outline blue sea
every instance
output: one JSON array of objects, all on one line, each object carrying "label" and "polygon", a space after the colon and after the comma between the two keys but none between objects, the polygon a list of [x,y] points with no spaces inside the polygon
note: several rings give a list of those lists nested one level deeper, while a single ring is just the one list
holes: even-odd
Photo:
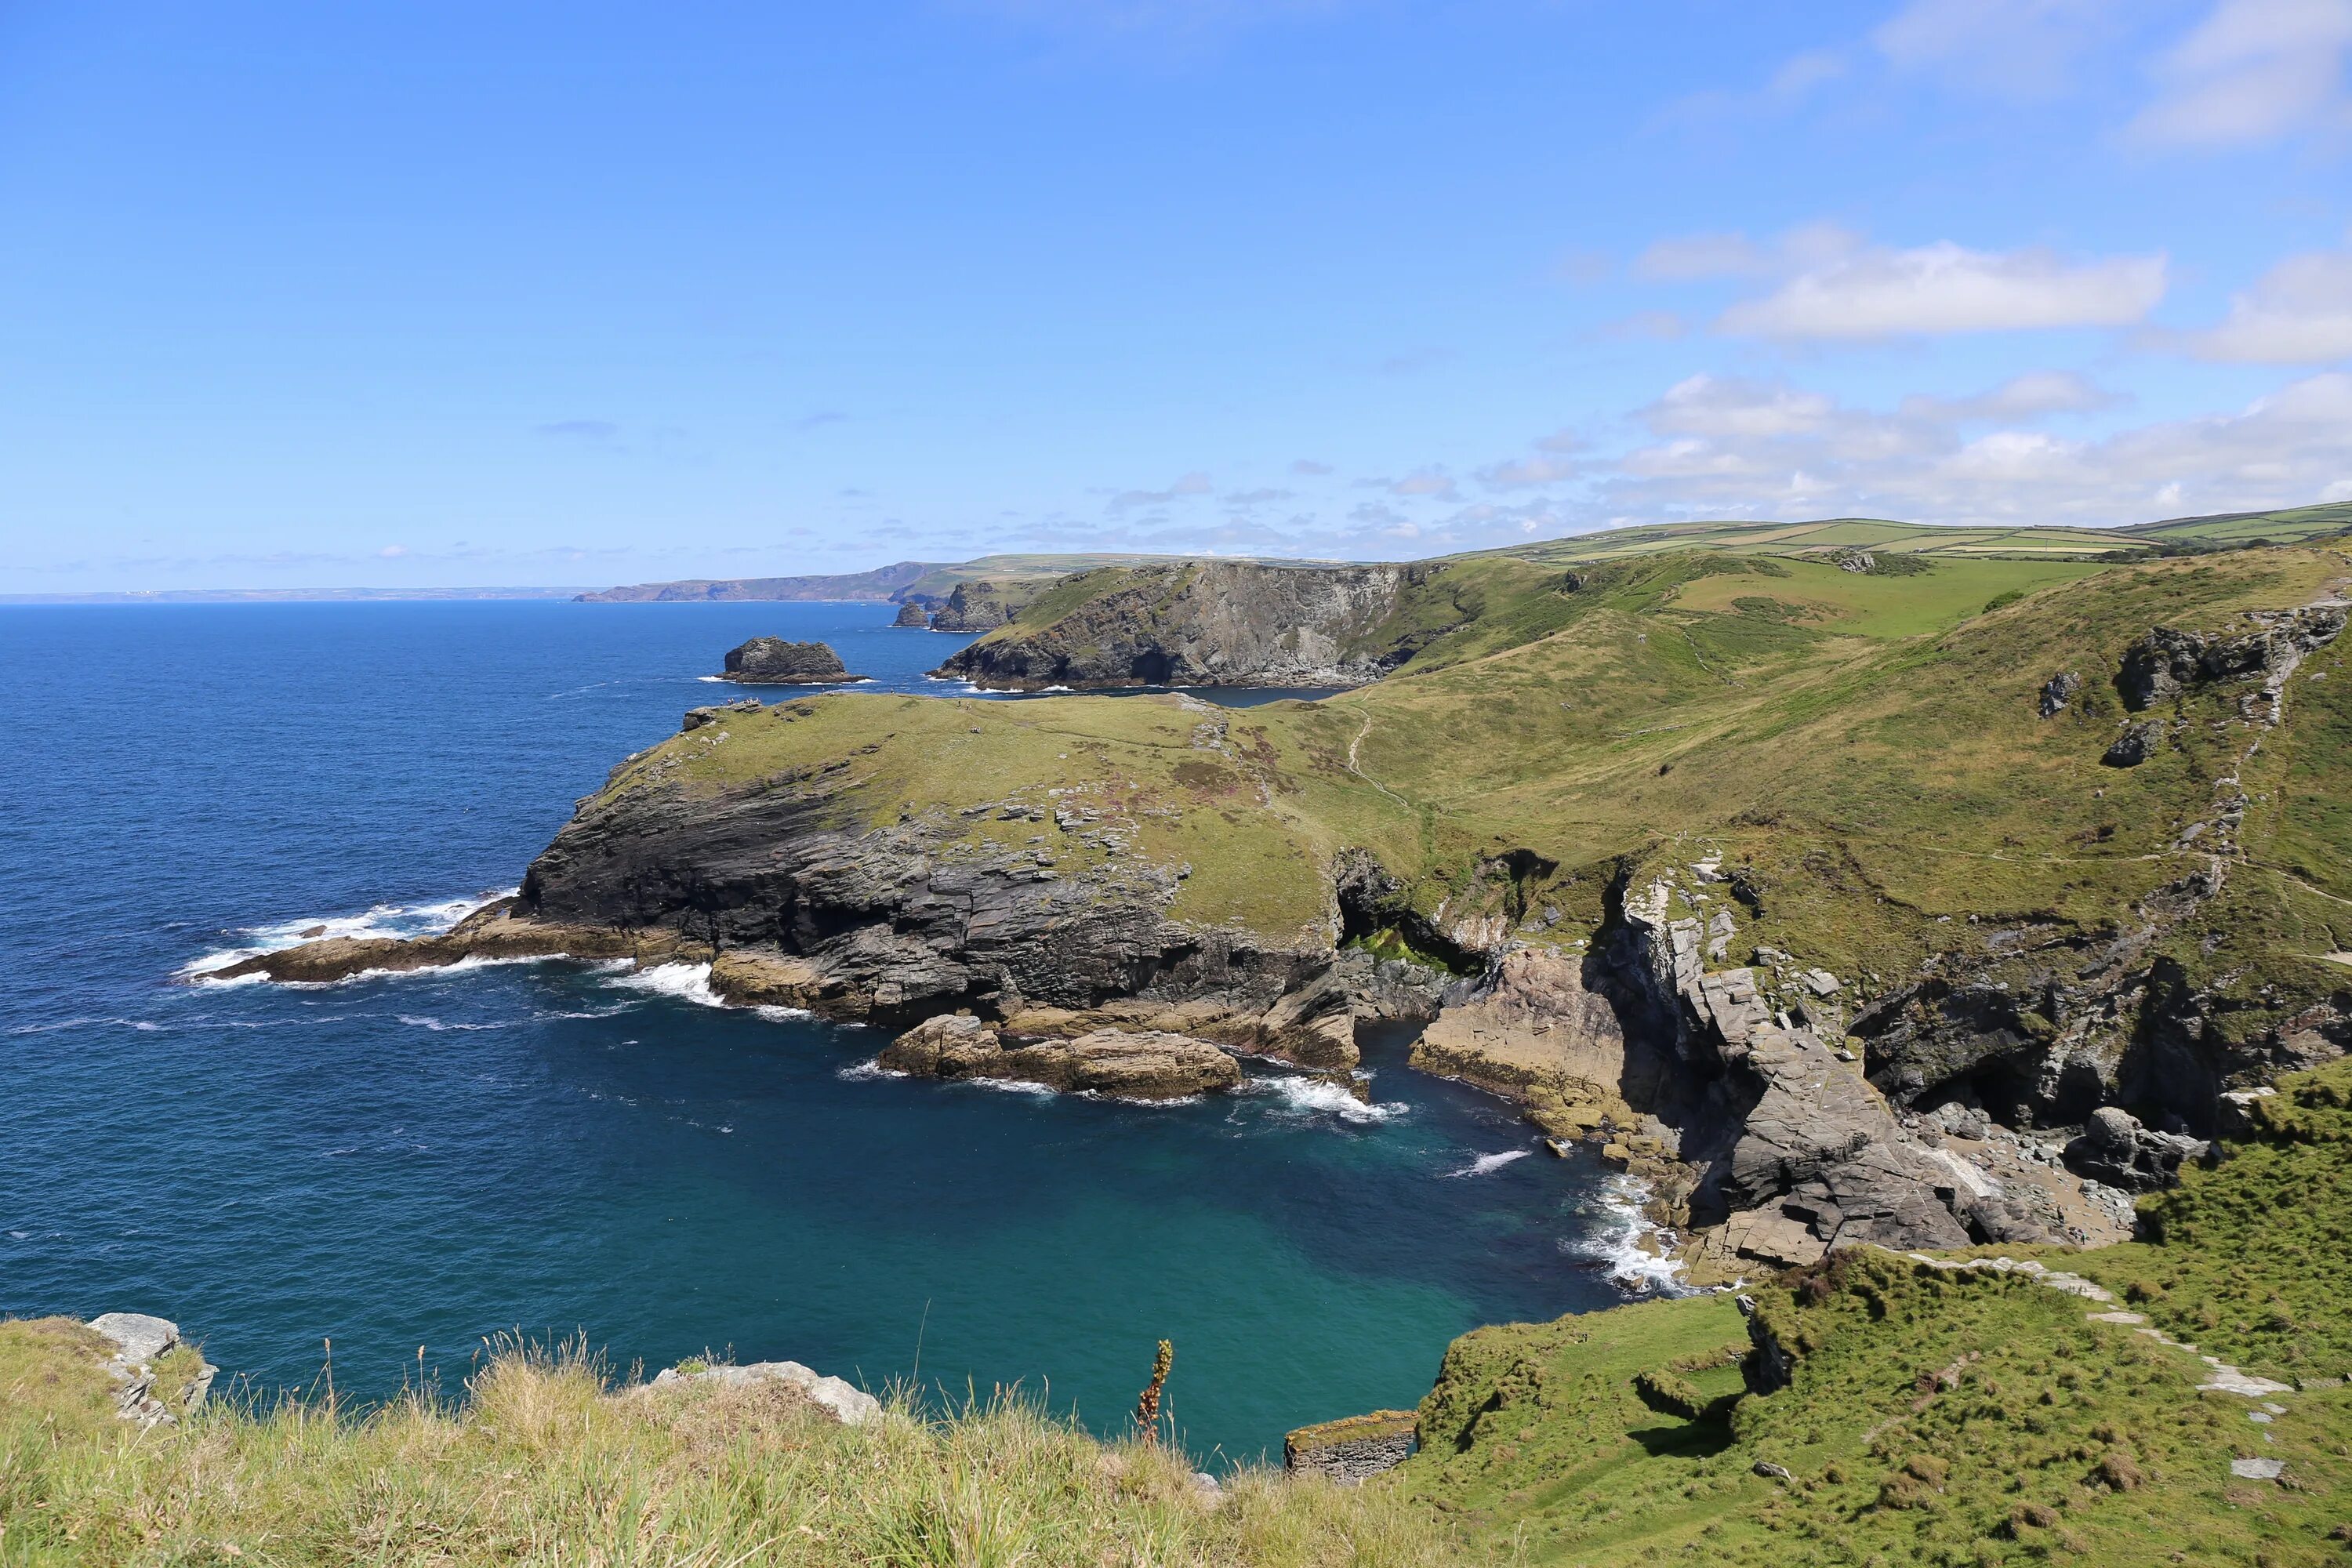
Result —
[{"label": "blue sea", "polygon": [[256,1396],[313,1384],[328,1353],[344,1396],[385,1397],[422,1373],[455,1393],[488,1338],[586,1339],[621,1373],[703,1353],[799,1360],[875,1388],[908,1382],[940,1400],[1014,1385],[1105,1431],[1122,1423],[1163,1336],[1177,1349],[1167,1404],[1202,1463],[1260,1458],[1293,1426],[1420,1399],[1450,1338],[1483,1322],[1545,1318],[1615,1302],[1633,1223],[1615,1179],[1583,1156],[1552,1160],[1501,1103],[1407,1068],[1400,1033],[1370,1042],[1372,1107],[1261,1064],[1238,1095],[1161,1108],[895,1079],[870,1071],[876,1032],[714,1006],[692,968],[635,973],[557,962],[467,967],[313,988],[189,984],[188,971],[310,931],[425,931],[504,891],[616,760],[676,731],[683,709],[740,694],[703,678],[750,635],[826,639],[883,690],[962,691],[922,674],[966,639],[887,626],[887,605],[484,603],[18,606],[0,611],[0,1314],[151,1312],[174,1319]]}]

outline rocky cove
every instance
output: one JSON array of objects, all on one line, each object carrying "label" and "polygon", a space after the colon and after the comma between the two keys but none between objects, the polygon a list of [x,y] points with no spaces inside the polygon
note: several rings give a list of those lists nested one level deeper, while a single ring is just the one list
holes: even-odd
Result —
[{"label": "rocky cove", "polygon": [[[1767,876],[1700,835],[1691,849],[1620,853],[1598,866],[1581,929],[1541,907],[1561,867],[1536,849],[1490,849],[1438,899],[1367,847],[1284,841],[1291,878],[1319,900],[1288,931],[1203,910],[1192,864],[1150,849],[1176,819],[1283,817],[1286,763],[1267,739],[1183,699],[1157,699],[1147,721],[1177,753],[1165,790],[1138,780],[1125,753],[1081,738],[1077,756],[1024,752],[960,773],[955,793],[926,795],[950,751],[1011,744],[995,716],[950,703],[840,698],[693,712],[679,738],[624,763],[530,867],[517,896],[415,941],[331,939],[252,958],[213,977],[315,982],[481,959],[543,955],[707,963],[719,997],[890,1029],[900,1070],[1005,1078],[1150,1098],[1230,1087],[1229,1051],[1344,1074],[1363,1026],[1419,1025],[1413,1064],[1509,1097],[1546,1132],[1591,1139],[1652,1184],[1654,1218],[1688,1237],[1685,1259],[1701,1281],[1816,1260],[1836,1245],[2099,1244],[2130,1234],[2132,1192],[2162,1184],[2232,1117],[2231,1092],[2341,1051],[2348,1025],[2341,991],[2265,1013],[2260,1028],[2213,1026],[2223,996],[2181,981],[2175,946],[2223,895],[2245,800],[2226,783],[2204,815],[2167,827],[2179,861],[2095,932],[2042,916],[1968,917],[1966,936],[1901,973],[1832,968],[1759,941]],[[2327,597],[2241,636],[2147,631],[2111,667],[2127,706],[2209,694],[2221,717],[2191,721],[2251,761],[2284,720],[2284,683],[2343,627],[2341,602]],[[2051,730],[2083,719],[2048,700],[2046,668],[2017,669],[2019,723]],[[1291,594],[1362,606],[1363,574],[1318,586],[1307,569],[1262,569]],[[1135,594],[1190,591],[1153,578],[1086,602],[1108,628],[1136,624]],[[1298,673],[1290,652],[1223,677]],[[1553,576],[1531,586],[1562,603],[1587,586]],[[1363,779],[1352,744],[1329,770]]]}]

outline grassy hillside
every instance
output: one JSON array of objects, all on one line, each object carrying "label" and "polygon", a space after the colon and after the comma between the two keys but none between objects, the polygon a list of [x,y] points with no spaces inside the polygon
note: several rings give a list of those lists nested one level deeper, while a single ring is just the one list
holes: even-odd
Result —
[{"label": "grassy hillside", "polygon": [[338,1412],[324,1400],[205,1407],[179,1426],[145,1432],[112,1417],[86,1329],[50,1320],[0,1322],[0,1563],[15,1565],[239,1564],[656,1563],[708,1568],[750,1563],[882,1568],[996,1564],[1434,1565],[1458,1560],[1442,1521],[1387,1493],[1360,1495],[1251,1471],[1207,1492],[1180,1456],[1134,1441],[1105,1446],[1013,1400],[927,1420],[900,1402],[859,1428],[841,1427],[780,1386],[615,1396],[601,1369],[575,1356],[510,1350],[492,1360],[457,1400],[413,1395],[370,1413]]},{"label": "grassy hillside", "polygon": [[[1724,1296],[1652,1303],[1547,1324],[1491,1327],[1457,1341],[1423,1411],[1423,1450],[1402,1472],[1408,1493],[1466,1526],[1496,1559],[1525,1563],[1993,1563],[2008,1562],[2319,1563],[2342,1561],[2352,1529],[2352,1394],[2340,1378],[2352,1317],[2343,1303],[2342,1242],[2352,1197],[2352,1063],[2291,1080],[2258,1142],[2149,1206],[2165,1241],[2051,1260],[2101,1279],[2141,1282],[2132,1298],[2167,1333],[2196,1332],[2199,1351],[2249,1366],[2300,1364],[2305,1388],[2257,1398],[2200,1388],[2212,1371],[2196,1353],[2095,1315],[2120,1310],[2012,1273],[1938,1268],[1885,1253],[1840,1253],[1823,1268],[1752,1289],[1762,1319],[1797,1357],[1789,1386],[1744,1399],[1730,1360],[1749,1348],[1738,1314]],[[2232,1474],[2238,1458],[2283,1460],[2276,1481]]]},{"label": "grassy hillside", "polygon": [[[2352,693],[2340,645],[2315,658],[2290,694],[2288,726],[2239,763],[2251,737],[2222,690],[2181,699],[2179,736],[2145,765],[2121,772],[2099,762],[2126,716],[2108,682],[2124,650],[2155,624],[2221,627],[2242,608],[2300,605],[2352,574],[2352,560],[2335,551],[2273,548],[2089,571],[2077,563],[1938,562],[1924,574],[1854,574],[1811,563],[1690,552],[1560,573],[1507,559],[1470,563],[1437,580],[1475,612],[1381,683],[1323,701],[1208,712],[1172,695],[999,703],[850,694],[808,699],[675,740],[618,775],[616,789],[657,778],[712,790],[833,766],[852,783],[832,796],[842,819],[878,825],[923,813],[968,839],[1025,826],[962,814],[981,803],[1074,789],[1135,823],[1140,856],[1192,868],[1177,912],[1283,938],[1328,916],[1329,860],[1343,847],[1370,848],[1425,914],[1514,906],[1527,940],[1566,940],[1599,921],[1601,889],[1628,866],[1713,849],[1745,868],[1758,907],[1743,917],[1741,940],[1778,946],[1842,974],[1906,973],[1935,952],[1984,958],[1978,923],[2032,921],[2053,938],[2110,931],[2119,910],[2203,859],[2177,843],[2185,825],[2210,814],[2218,778],[2238,776],[2253,803],[2242,833],[2242,864],[2179,955],[2192,978],[2227,977],[2253,1016],[2345,980],[2325,955],[2351,948]],[[2037,715],[2039,687],[2063,670],[2083,675],[2084,693],[2056,720]],[[1498,883],[1493,865],[1505,850],[1527,850],[1515,879]]]},{"label": "grassy hillside", "polygon": [[2283,543],[2335,536],[2352,531],[2352,502],[2336,502],[2294,509],[2179,519],[2132,526],[2124,532],[2155,541],[2240,543],[2259,539]]}]

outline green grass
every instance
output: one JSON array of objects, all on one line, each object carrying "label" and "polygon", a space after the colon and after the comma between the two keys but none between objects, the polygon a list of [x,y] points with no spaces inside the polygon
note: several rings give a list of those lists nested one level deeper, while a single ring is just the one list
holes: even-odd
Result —
[{"label": "green grass", "polygon": [[715,1568],[748,1563],[896,1568],[1066,1563],[1435,1565],[1456,1560],[1444,1525],[1382,1486],[1351,1491],[1259,1470],[1238,1474],[1217,1497],[1197,1488],[1181,1457],[1132,1441],[1105,1445],[1019,1401],[1002,1397],[940,1418],[922,1418],[901,1400],[860,1428],[839,1427],[786,1390],[697,1388],[657,1396],[614,1396],[598,1367],[576,1356],[511,1350],[491,1362],[457,1402],[413,1395],[356,1416],[302,1401],[266,1409],[219,1405],[145,1434],[99,1412],[89,1380],[90,1350],[54,1325],[0,1323],[0,1563],[15,1565],[227,1564],[664,1563]]},{"label": "green grass", "polygon": [[[1683,552],[1583,567],[1572,591],[1557,570],[1502,560],[1462,563],[1406,605],[1410,632],[1471,619],[1426,643],[1396,676],[1333,699],[1204,715],[1172,697],[1067,697],[1017,704],[854,693],[798,700],[679,737],[621,772],[614,788],[787,789],[818,799],[839,826],[866,831],[917,818],[937,825],[950,854],[1045,843],[1066,871],[1099,858],[1052,826],[965,811],[1071,788],[1137,825],[1136,853],[1169,868],[1191,865],[1175,909],[1181,919],[1242,926],[1276,942],[1330,930],[1329,866],[1344,848],[1369,849],[1403,885],[1411,911],[1439,927],[1500,915],[1527,941],[1590,935],[1612,879],[1717,851],[1743,871],[1761,908],[1742,912],[1737,947],[1769,943],[1843,974],[1908,974],[1932,952],[1955,952],[1998,981],[2032,967],[1986,950],[1989,930],[2031,918],[2053,940],[2100,941],[2129,906],[2202,859],[2175,847],[2252,740],[2227,691],[2192,691],[2174,708],[2181,736],[2143,766],[2119,773],[2098,761],[2125,715],[2108,682],[2125,648],[2154,624],[2222,627],[2242,608],[2299,605],[2352,570],[2342,552],[2284,548],[2124,564],[1945,559],[1917,575],[1855,574],[1806,560]],[[2216,1027],[2246,1031],[2342,987],[2346,970],[2325,961],[2352,940],[2352,678],[2335,647],[2313,658],[2289,691],[2289,723],[2244,763],[2243,860],[2222,896],[2166,947],[2189,983],[2214,985],[2229,998]],[[2058,719],[2038,717],[2038,689],[2062,669],[2084,675],[2084,690]],[[2002,582],[2025,596],[1988,612]],[[1515,851],[1531,875],[1496,869]]]},{"label": "green grass", "polygon": [[[1722,1339],[1742,1328],[1726,1296],[1651,1303],[1551,1323],[1483,1329],[1456,1342],[1422,1412],[1424,1450],[1404,1468],[1407,1492],[1461,1522],[1495,1559],[1527,1563],[1984,1563],[2006,1562],[2314,1563],[2343,1560],[2336,1529],[2352,1520],[2352,1389],[2326,1380],[2283,1399],[2284,1415],[2255,1424],[2256,1402],[2197,1388],[2209,1373],[2193,1354],[2087,1315],[2098,1306],[2009,1272],[1942,1270],[1881,1251],[1844,1252],[1822,1268],[1750,1288],[1771,1334],[1797,1358],[1789,1386],[1724,1405]],[[2319,1378],[2341,1366],[2352,1317],[2345,1309],[2345,1225],[2352,1211],[2352,1063],[2288,1080],[2261,1138],[2151,1207],[2162,1240],[2050,1260],[2152,1298],[2141,1308],[2175,1333],[2193,1329],[2205,1350]],[[2235,1479],[2229,1461],[2255,1456],[2285,1460],[2284,1484]]]}]

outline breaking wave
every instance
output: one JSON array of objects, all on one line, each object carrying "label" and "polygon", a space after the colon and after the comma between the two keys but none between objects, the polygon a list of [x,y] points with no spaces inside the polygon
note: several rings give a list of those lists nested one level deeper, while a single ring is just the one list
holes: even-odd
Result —
[{"label": "breaking wave", "polygon": [[1249,1079],[1242,1087],[1241,1093],[1270,1095],[1281,1101],[1276,1113],[1307,1116],[1328,1115],[1352,1124],[1377,1124],[1406,1114],[1410,1108],[1405,1103],[1369,1104],[1359,1100],[1344,1087],[1321,1079],[1283,1075]]},{"label": "breaking wave", "polygon": [[520,892],[512,887],[464,897],[435,900],[406,905],[379,904],[357,915],[300,918],[237,930],[234,934],[244,940],[236,945],[203,953],[175,972],[180,978],[191,979],[261,954],[330,937],[405,939],[444,931],[478,909]]},{"label": "breaking wave", "polygon": [[1608,1267],[1612,1282],[1632,1293],[1679,1297],[1701,1293],[1680,1279],[1685,1265],[1665,1254],[1676,1238],[1646,1219],[1641,1205],[1648,1192],[1637,1179],[1622,1173],[1613,1175],[1594,1196],[1588,1216],[1597,1222],[1590,1235],[1577,1243],[1562,1242],[1563,1249]]},{"label": "breaking wave", "polygon": [[709,987],[710,963],[668,963],[604,976],[608,984],[624,988],[675,997],[702,1005],[723,1008],[727,1004]]},{"label": "breaking wave", "polygon": [[1522,1149],[1476,1156],[1469,1164],[1443,1173],[1445,1178],[1462,1178],[1486,1175],[1512,1163],[1526,1157],[1531,1151]]}]

